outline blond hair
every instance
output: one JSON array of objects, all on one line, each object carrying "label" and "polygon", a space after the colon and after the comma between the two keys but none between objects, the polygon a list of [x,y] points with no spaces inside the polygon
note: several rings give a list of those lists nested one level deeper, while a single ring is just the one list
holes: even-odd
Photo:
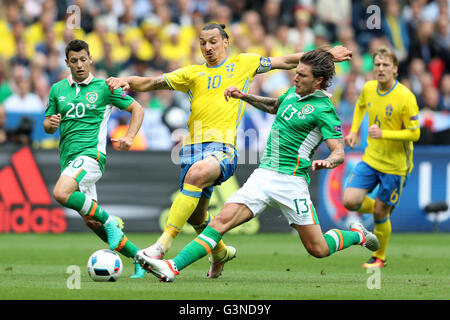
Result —
[{"label": "blond hair", "polygon": [[397,66],[398,68],[398,60],[394,52],[389,47],[385,46],[381,46],[373,53],[372,58],[373,56],[373,61],[375,60],[376,56],[385,56],[390,57],[393,62],[394,66]]}]

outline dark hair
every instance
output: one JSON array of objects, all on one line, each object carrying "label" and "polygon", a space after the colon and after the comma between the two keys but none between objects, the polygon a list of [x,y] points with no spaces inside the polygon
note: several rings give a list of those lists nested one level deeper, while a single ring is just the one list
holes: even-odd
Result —
[{"label": "dark hair", "polygon": [[310,66],[314,78],[324,77],[321,85],[321,89],[325,89],[328,88],[332,79],[335,74],[335,67],[333,59],[333,55],[329,52],[323,49],[317,49],[307,52],[300,57],[300,62]]},{"label": "dark hair", "polygon": [[212,30],[217,28],[219,31],[223,39],[229,39],[229,37],[226,31],[224,30],[226,26],[224,24],[210,23],[206,25],[201,29],[204,30]]},{"label": "dark hair", "polygon": [[84,49],[85,50],[87,51],[88,55],[90,55],[89,48],[89,44],[82,40],[71,40],[66,47],[65,52],[66,58],[68,58],[69,51],[73,51],[78,52]]}]

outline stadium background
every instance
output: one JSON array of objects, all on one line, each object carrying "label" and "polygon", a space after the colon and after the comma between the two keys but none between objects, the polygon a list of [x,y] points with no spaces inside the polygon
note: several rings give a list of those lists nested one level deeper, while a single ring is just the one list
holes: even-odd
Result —
[{"label": "stadium background", "polygon": [[[373,78],[371,52],[382,44],[392,45],[400,61],[399,80],[415,93],[420,108],[421,138],[415,147],[415,169],[409,178],[400,203],[392,218],[393,231],[450,231],[450,209],[436,217],[426,214],[424,207],[431,202],[450,202],[450,8],[448,0],[377,1],[323,0],[210,1],[198,0],[154,1],[148,0],[65,1],[39,0],[3,1],[0,7],[0,232],[59,232],[87,230],[76,213],[68,211],[57,205],[50,195],[59,173],[57,144],[58,134],[46,135],[41,128],[49,90],[53,83],[68,76],[64,53],[65,44],[76,37],[88,42],[94,59],[93,72],[96,77],[135,75],[158,75],[192,63],[203,63],[197,40],[198,31],[205,23],[213,20],[225,24],[231,37],[230,55],[242,52],[251,52],[272,56],[313,49],[318,46],[342,44],[353,51],[353,61],[338,64],[336,76],[329,90],[342,121],[344,135],[349,131],[354,104],[365,81]],[[178,169],[176,158],[179,139],[184,133],[190,104],[185,94],[169,91],[159,92],[132,94],[145,108],[145,117],[142,129],[131,154],[118,152],[110,145],[106,173],[97,186],[99,199],[105,209],[124,218],[129,231],[159,231],[165,214],[178,187]],[[239,129],[238,149],[241,157],[236,176],[215,192],[211,210],[216,213],[225,199],[242,184],[257,164],[258,157],[263,150],[273,117],[248,105]],[[342,209],[340,197],[346,175],[365,147],[366,134],[363,126],[357,151],[348,153],[346,164],[338,169],[313,175],[311,193],[324,229],[335,226],[344,227],[357,216]],[[256,77],[250,91],[257,94],[276,97],[291,84],[293,72],[273,71]],[[269,210],[259,218],[237,231],[243,232],[290,231],[278,210]],[[116,110],[110,117],[108,138],[121,135],[129,119]],[[381,9],[379,28],[369,29],[367,22],[374,13],[367,10],[372,4]],[[368,225],[373,224],[368,215],[363,221]]]}]

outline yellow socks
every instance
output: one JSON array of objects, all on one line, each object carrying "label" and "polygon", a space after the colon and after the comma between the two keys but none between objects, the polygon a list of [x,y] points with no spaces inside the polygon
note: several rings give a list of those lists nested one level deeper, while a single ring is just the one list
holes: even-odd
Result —
[{"label": "yellow socks", "polygon": [[386,251],[388,243],[390,238],[391,232],[391,224],[389,216],[381,220],[375,221],[375,224],[374,233],[377,237],[379,241],[379,248],[373,255],[373,256],[382,260],[386,260]]},{"label": "yellow socks", "polygon": [[192,185],[184,183],[182,192],[178,194],[173,203],[170,209],[167,223],[164,232],[158,240],[166,253],[171,246],[173,241],[173,240],[178,234],[194,211],[198,204],[202,193],[202,189]]},{"label": "yellow socks", "polygon": [[366,196],[363,201],[360,207],[357,211],[357,212],[362,214],[365,213],[373,213],[374,211],[375,204],[375,200],[368,196]]}]

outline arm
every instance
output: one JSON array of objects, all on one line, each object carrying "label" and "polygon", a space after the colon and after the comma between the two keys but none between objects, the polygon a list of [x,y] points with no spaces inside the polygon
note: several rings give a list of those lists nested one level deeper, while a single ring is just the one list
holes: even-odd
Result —
[{"label": "arm", "polygon": [[331,169],[335,168],[344,162],[344,155],[345,157],[344,148],[344,143],[342,138],[337,139],[326,139],[326,143],[330,151],[330,155],[326,159],[322,160],[314,160],[312,163],[312,170],[315,171],[322,169]]},{"label": "arm", "polygon": [[116,142],[119,150],[124,151],[129,150],[133,142],[134,138],[138,132],[141,126],[144,116],[144,111],[141,105],[137,101],[133,101],[125,110],[131,113],[131,117],[127,132],[125,136],[119,139],[113,139],[110,141]]},{"label": "arm", "polygon": [[247,94],[242,93],[237,87],[232,86],[226,89],[224,93],[226,101],[228,101],[228,96],[236,99],[240,99],[265,112],[273,114],[277,113],[279,105],[278,99],[274,98],[264,97],[255,95]]},{"label": "arm", "polygon": [[[292,69],[296,68],[299,63],[301,56],[305,53],[302,52],[298,53],[290,54],[278,57],[270,57],[271,63],[271,69]],[[339,62],[349,60],[351,60],[352,52],[345,47],[341,46],[337,46],[327,51],[333,55],[335,62]]]},{"label": "arm", "polygon": [[420,136],[420,128],[411,129],[393,130],[383,130],[379,128],[375,123],[374,125],[370,126],[368,132],[370,137],[377,139],[384,139],[398,141],[411,141],[415,142],[419,140]]},{"label": "arm", "polygon": [[113,77],[107,78],[106,83],[110,91],[112,92],[120,87],[124,91],[132,90],[134,91],[141,92],[157,90],[170,89],[169,85],[167,83],[162,76],[156,77],[150,77],[128,76],[130,77],[117,78]]},{"label": "arm", "polygon": [[60,113],[55,115],[48,116],[44,119],[43,123],[44,131],[49,134],[52,134],[56,132],[61,121],[61,117]]},{"label": "arm", "polygon": [[346,145],[353,149],[353,148],[357,141],[359,128],[366,112],[366,106],[358,103],[355,106],[354,111],[351,129],[349,134],[344,138],[344,141]]}]

